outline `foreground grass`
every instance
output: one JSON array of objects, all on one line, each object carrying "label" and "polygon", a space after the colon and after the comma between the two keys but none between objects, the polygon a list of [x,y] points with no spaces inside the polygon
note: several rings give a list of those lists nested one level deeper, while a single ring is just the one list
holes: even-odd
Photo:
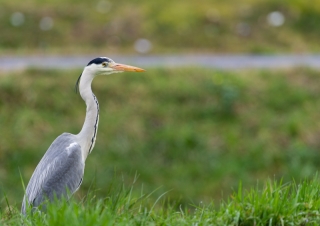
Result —
[{"label": "foreground grass", "polygon": [[8,208],[4,211],[0,209],[0,214],[1,218],[0,223],[6,225],[19,225],[23,222],[24,225],[258,225],[318,225],[320,222],[320,185],[317,175],[312,181],[305,180],[300,183],[292,182],[284,184],[280,182],[269,180],[265,183],[262,189],[256,188],[243,191],[240,183],[239,190],[233,193],[228,200],[217,205],[213,203],[206,205],[203,204],[187,206],[175,205],[166,201],[166,197],[159,197],[156,203],[150,204],[147,196],[134,196],[132,192],[132,188],[127,190],[123,187],[115,189],[111,189],[109,194],[103,199],[97,199],[94,195],[90,195],[83,202],[77,202],[73,200],[69,201],[56,202],[47,206],[47,213],[35,212],[32,216],[30,213],[26,216],[21,216],[18,210],[14,207]]}]

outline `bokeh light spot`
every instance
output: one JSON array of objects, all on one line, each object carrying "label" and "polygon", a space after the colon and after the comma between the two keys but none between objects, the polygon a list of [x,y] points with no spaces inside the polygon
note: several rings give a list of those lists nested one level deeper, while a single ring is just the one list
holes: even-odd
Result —
[{"label": "bokeh light spot", "polygon": [[52,28],[54,24],[53,19],[50,17],[43,17],[40,21],[39,26],[41,30],[46,31],[52,29]]},{"label": "bokeh light spot", "polygon": [[244,22],[241,22],[236,25],[236,30],[237,34],[244,37],[249,36],[251,32],[251,28],[250,25]]},{"label": "bokeh light spot", "polygon": [[100,13],[106,13],[110,11],[112,5],[109,1],[103,0],[102,0],[98,2],[96,6],[96,11]]},{"label": "bokeh light spot", "polygon": [[281,12],[275,11],[270,13],[269,13],[267,17],[267,22],[268,20],[269,25],[274,26],[276,27],[281,26],[283,25],[285,21],[285,17],[284,16]]},{"label": "bokeh light spot", "polygon": [[135,41],[134,46],[135,50],[140,53],[146,53],[150,52],[152,48],[152,44],[149,40],[145,39],[139,39]]},{"label": "bokeh light spot", "polygon": [[25,21],[25,19],[24,14],[23,14],[20,12],[16,12],[12,14],[11,17],[11,24],[16,27],[21,26]]}]

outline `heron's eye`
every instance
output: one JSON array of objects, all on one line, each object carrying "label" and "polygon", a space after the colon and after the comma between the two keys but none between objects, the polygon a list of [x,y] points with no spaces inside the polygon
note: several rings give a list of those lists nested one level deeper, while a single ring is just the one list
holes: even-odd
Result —
[{"label": "heron's eye", "polygon": [[108,66],[107,65],[107,63],[103,62],[102,65],[104,67]]}]

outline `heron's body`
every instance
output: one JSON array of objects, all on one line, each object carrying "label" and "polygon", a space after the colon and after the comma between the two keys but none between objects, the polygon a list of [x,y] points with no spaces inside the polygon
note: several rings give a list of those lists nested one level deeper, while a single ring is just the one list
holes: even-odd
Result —
[{"label": "heron's body", "polygon": [[46,199],[52,200],[56,194],[57,198],[67,194],[67,191],[74,193],[79,187],[82,181],[85,163],[82,156],[81,147],[76,141],[75,135],[64,133],[53,142],[45,154],[36,168],[29,182],[23,202],[22,207],[22,212],[25,213],[26,209],[26,196],[28,199],[28,203],[34,207],[39,206]]},{"label": "heron's body", "polygon": [[86,158],[93,148],[95,143],[97,133],[99,118],[99,105],[97,99],[91,90],[91,83],[95,76],[100,74],[105,75],[125,71],[145,71],[142,69],[125,65],[117,64],[109,58],[101,57],[90,61],[79,78],[77,84],[80,94],[87,106],[85,122],[79,134],[75,135],[68,133],[64,133],[55,139],[37,166],[27,186],[21,209],[22,213],[25,214],[27,205],[34,207],[38,207],[46,199],[51,200],[56,196],[58,199],[64,196],[68,199],[68,194],[74,194],[82,183]]}]

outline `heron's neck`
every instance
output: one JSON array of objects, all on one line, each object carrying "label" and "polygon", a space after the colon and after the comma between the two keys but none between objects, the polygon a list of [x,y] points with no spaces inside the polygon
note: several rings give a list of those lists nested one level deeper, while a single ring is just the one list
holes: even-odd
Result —
[{"label": "heron's neck", "polygon": [[96,138],[99,120],[99,106],[98,101],[91,89],[91,84],[94,77],[87,74],[85,70],[81,77],[79,87],[79,91],[81,96],[85,102],[87,107],[86,108],[86,115],[84,123],[82,128],[80,132],[77,136],[78,136],[79,143],[81,147],[84,160],[86,159],[88,155],[92,150],[94,146]]}]

